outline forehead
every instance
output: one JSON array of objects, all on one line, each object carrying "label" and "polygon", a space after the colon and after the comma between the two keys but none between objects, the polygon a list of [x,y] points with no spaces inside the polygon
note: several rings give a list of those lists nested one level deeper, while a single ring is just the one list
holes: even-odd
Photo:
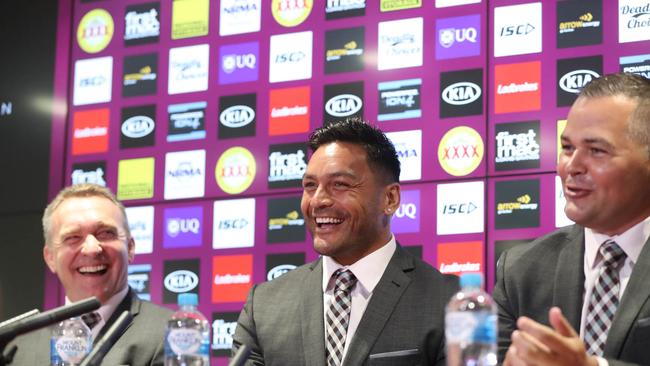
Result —
[{"label": "forehead", "polygon": [[356,170],[368,168],[366,151],[360,145],[346,142],[339,142],[337,141],[321,146],[313,153],[308,165],[308,171],[312,171],[317,169],[338,170]]},{"label": "forehead", "polygon": [[94,197],[74,197],[66,199],[56,208],[52,215],[52,222],[54,227],[60,229],[69,229],[73,227],[91,225],[99,223],[110,225],[120,226],[124,223],[124,219],[121,210],[111,201],[105,198],[92,196]]},{"label": "forehead", "polygon": [[608,97],[585,98],[579,98],[570,109],[567,119],[567,125],[562,135],[564,138],[579,139],[584,139],[601,138],[613,142],[623,139],[628,140],[628,130],[630,118],[636,107],[636,102],[628,98],[621,96],[606,96]]}]

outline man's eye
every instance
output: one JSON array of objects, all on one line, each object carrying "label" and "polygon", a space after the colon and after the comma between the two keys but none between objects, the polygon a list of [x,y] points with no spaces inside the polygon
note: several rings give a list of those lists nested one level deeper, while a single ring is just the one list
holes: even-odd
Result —
[{"label": "man's eye", "polygon": [[81,236],[77,235],[70,235],[72,236],[67,236],[63,239],[63,243],[67,245],[72,245],[77,243],[81,241]]},{"label": "man's eye", "polygon": [[117,234],[112,230],[101,230],[103,231],[99,231],[96,235],[96,238],[101,241],[108,240],[112,240],[116,238],[117,236]]}]

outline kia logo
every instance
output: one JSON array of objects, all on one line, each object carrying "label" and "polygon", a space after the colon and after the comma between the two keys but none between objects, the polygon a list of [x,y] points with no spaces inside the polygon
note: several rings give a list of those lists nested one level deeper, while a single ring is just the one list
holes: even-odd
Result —
[{"label": "kia logo", "polygon": [[576,94],[580,92],[580,89],[595,78],[601,77],[595,71],[582,69],[572,71],[562,76],[559,81],[559,85],[561,89],[567,92]]},{"label": "kia logo", "polygon": [[459,82],[448,86],[442,91],[442,98],[446,103],[454,105],[464,105],[469,104],[477,100],[481,95],[481,88],[477,85],[473,83],[469,82]]},{"label": "kia logo", "polygon": [[130,138],[140,138],[148,135],[154,130],[155,124],[154,120],[147,116],[135,116],[129,118],[122,123],[121,130],[122,134]]},{"label": "kia logo", "polygon": [[219,119],[221,123],[225,126],[232,128],[237,128],[242,127],[250,123],[254,120],[255,116],[255,111],[251,107],[244,105],[237,105],[226,108],[220,115]]},{"label": "kia logo", "polygon": [[296,268],[297,268],[297,266],[290,264],[282,264],[284,265],[279,265],[273,268],[268,272],[267,276],[267,280],[270,281],[281,276],[282,275]]},{"label": "kia logo", "polygon": [[199,281],[198,276],[194,273],[190,271],[186,270],[177,270],[167,275],[164,280],[164,285],[166,289],[172,292],[179,293],[187,292],[193,290],[197,286]]},{"label": "kia logo", "polygon": [[325,108],[327,113],[335,117],[345,117],[350,116],[357,112],[361,109],[363,104],[362,100],[358,96],[351,94],[343,94],[336,96],[327,101]]}]

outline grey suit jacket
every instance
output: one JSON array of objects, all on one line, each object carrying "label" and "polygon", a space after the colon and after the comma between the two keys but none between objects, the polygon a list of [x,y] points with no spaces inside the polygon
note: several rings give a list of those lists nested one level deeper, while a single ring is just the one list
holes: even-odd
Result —
[{"label": "grey suit jacket", "polygon": [[[170,318],[172,313],[170,310],[139,299],[133,291],[129,290],[125,298],[118,306],[116,310],[97,336],[95,341],[99,340],[124,310],[129,310],[133,317],[132,321],[104,358],[102,365],[110,366],[121,365],[141,366],[150,365],[163,365],[164,349],[163,343],[166,321]],[[18,337],[12,344],[18,345],[18,350],[11,365],[16,366],[50,365],[50,341],[51,329],[47,327]],[[11,344],[5,349],[10,350]]]},{"label": "grey suit jacket", "polygon": [[[548,325],[548,311],[553,306],[558,306],[576,331],[580,328],[584,289],[584,227],[573,225],[556,231],[531,243],[519,246],[505,252],[498,261],[497,272],[497,281],[493,295],[499,309],[499,359],[502,361],[509,346],[511,333],[516,329],[516,321],[519,316],[526,316]],[[650,245],[646,242],[632,273],[610,328],[604,352],[604,356],[611,365],[635,364],[650,365]]]},{"label": "grey suit jacket", "polygon": [[[374,292],[348,349],[343,365],[419,365],[423,362],[444,365],[444,310],[447,302],[458,289],[457,278],[453,276],[443,275],[429,265],[410,255],[398,246]],[[288,366],[296,365],[325,366],[325,353],[322,282],[322,263],[320,259],[296,269],[270,282],[260,284],[252,288],[240,316],[233,340],[233,352],[243,343],[253,349],[247,365]],[[427,353],[423,355],[423,342],[426,342]]]}]

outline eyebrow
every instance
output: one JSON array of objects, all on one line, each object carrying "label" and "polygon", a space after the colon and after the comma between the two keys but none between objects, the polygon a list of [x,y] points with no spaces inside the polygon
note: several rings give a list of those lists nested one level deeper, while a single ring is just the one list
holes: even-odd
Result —
[{"label": "eyebrow", "polygon": [[[357,177],[357,176],[351,173],[343,172],[337,172],[333,173],[330,173],[325,176],[327,178],[335,178],[344,177],[354,179],[358,178]],[[316,175],[312,174],[307,174],[307,173],[303,176],[303,180],[306,179],[317,179]]]},{"label": "eyebrow", "polygon": [[[592,138],[587,137],[589,138],[584,138],[581,140],[579,140],[583,143],[590,144],[597,144],[604,145],[608,147],[615,147],[607,140],[602,138],[596,137],[590,137]],[[561,141],[565,142],[569,142],[572,140],[565,135],[561,135]]]},{"label": "eyebrow", "polygon": [[[92,224],[92,231],[93,231],[106,228],[111,229],[119,230],[118,226],[114,225],[101,221]],[[62,229],[59,234],[61,237],[72,234],[81,232],[83,228],[79,225],[75,224],[76,225],[72,226],[68,229]]]}]

